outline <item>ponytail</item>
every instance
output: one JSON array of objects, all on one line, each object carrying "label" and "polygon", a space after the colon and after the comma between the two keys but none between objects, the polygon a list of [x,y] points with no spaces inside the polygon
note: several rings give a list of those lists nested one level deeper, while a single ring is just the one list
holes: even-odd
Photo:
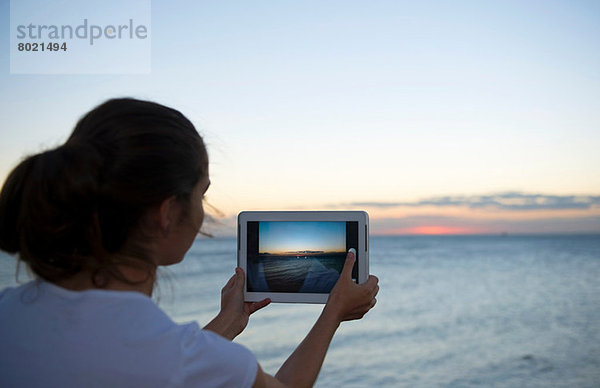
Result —
[{"label": "ponytail", "polygon": [[19,252],[19,235],[17,231],[17,227],[22,198],[23,198],[23,187],[27,181],[27,177],[32,164],[35,162],[35,157],[30,157],[18,165],[8,176],[0,193],[0,249],[9,253],[14,254]]},{"label": "ponytail", "polygon": [[0,194],[0,249],[12,253],[18,253],[21,259],[27,263],[35,273],[49,280],[53,280],[76,273],[81,269],[83,257],[92,255],[90,234],[96,209],[96,200],[99,187],[101,158],[91,147],[83,146],[63,145],[63,146],[29,157],[14,169],[8,177]]}]

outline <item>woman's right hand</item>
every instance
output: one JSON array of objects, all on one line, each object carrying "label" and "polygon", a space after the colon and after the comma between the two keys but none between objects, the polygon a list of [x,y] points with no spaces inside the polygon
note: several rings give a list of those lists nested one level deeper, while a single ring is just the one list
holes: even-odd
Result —
[{"label": "woman's right hand", "polygon": [[376,276],[370,275],[367,281],[360,285],[355,283],[352,279],[352,271],[355,261],[355,254],[352,249],[347,255],[345,263],[338,280],[331,292],[323,313],[332,314],[338,322],[353,320],[362,318],[376,303],[376,296],[379,290],[378,279]]},{"label": "woman's right hand", "polygon": [[356,255],[352,252],[347,255],[345,263],[338,280],[331,292],[321,315],[307,336],[285,362],[277,373],[275,377],[266,374],[259,368],[255,382],[254,387],[276,387],[287,386],[312,387],[316,380],[332,338],[339,325],[343,321],[358,319],[362,318],[376,303],[376,296],[379,289],[377,276],[370,276],[364,284],[359,285],[352,281],[352,271]]}]

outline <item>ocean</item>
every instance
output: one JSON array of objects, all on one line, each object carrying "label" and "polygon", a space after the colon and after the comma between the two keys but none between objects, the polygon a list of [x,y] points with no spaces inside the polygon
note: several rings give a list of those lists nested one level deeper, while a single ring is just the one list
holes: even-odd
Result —
[{"label": "ocean", "polygon": [[[429,236],[371,237],[370,270],[381,279],[377,306],[361,320],[343,323],[333,340],[317,382],[316,387],[600,387],[600,236]],[[178,322],[196,320],[203,326],[219,311],[220,289],[232,274],[236,263],[236,240],[227,238],[202,239],[195,242],[182,263],[161,270],[154,300]],[[253,351],[265,371],[273,374],[305,336],[321,311],[322,305],[272,304],[251,317],[248,327],[236,340]],[[15,285],[15,259],[0,256],[0,287]],[[27,281],[26,271],[20,270],[20,281]]]}]

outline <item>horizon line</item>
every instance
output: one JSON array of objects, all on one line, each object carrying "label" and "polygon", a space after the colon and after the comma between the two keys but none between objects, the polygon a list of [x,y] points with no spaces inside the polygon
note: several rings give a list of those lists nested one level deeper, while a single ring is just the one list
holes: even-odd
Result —
[{"label": "horizon line", "polygon": [[[600,231],[579,231],[577,232],[506,232],[472,233],[440,233],[436,234],[430,233],[370,233],[370,237],[402,237],[425,236],[430,236],[434,237],[439,236],[447,236],[451,237],[464,236],[508,237],[513,236],[588,236],[600,236]],[[199,234],[196,238],[204,238],[208,239],[213,238],[237,238],[237,235],[233,234],[212,234],[212,237],[208,236],[204,236]]]}]

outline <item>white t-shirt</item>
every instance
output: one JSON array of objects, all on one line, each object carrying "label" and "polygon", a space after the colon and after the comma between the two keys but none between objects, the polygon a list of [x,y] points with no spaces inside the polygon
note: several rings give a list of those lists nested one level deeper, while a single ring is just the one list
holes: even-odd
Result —
[{"label": "white t-shirt", "polygon": [[212,332],[200,329],[197,323],[176,324],[148,297],[142,293],[100,290],[70,291],[44,281],[34,281],[21,286],[0,291],[0,387],[7,387],[189,387],[251,387],[257,372],[257,360],[249,350],[238,344],[229,341]]}]

